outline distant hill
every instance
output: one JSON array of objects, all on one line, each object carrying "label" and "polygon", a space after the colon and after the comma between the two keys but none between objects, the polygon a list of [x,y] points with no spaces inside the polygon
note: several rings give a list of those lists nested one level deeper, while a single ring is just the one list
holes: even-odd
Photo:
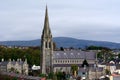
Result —
[{"label": "distant hill", "polygon": [[[69,48],[67,47],[81,48],[85,48],[87,46],[92,46],[90,45],[98,46],[109,47],[107,48],[116,49],[114,48],[120,49],[120,43],[116,43],[104,41],[98,41],[86,40],[78,39],[67,37],[57,37],[53,38],[53,39],[55,43],[56,43],[57,47],[65,47]],[[1,40],[0,45],[13,46],[40,46],[41,42],[40,44],[40,39],[36,39],[36,40],[22,41],[2,41]]]}]

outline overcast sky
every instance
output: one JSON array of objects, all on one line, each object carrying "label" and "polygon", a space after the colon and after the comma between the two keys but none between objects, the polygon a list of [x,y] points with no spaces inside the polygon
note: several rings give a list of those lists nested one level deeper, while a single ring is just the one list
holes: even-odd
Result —
[{"label": "overcast sky", "polygon": [[0,0],[0,41],[15,40],[27,40],[40,39],[43,27],[46,3],[48,7],[49,18],[50,26],[52,31],[53,37],[71,37],[79,39],[92,40],[103,41],[120,42],[120,0]]}]

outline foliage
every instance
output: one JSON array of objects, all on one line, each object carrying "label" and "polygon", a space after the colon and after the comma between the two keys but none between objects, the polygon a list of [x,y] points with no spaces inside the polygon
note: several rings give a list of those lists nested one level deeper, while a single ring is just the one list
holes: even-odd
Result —
[{"label": "foliage", "polygon": [[0,80],[12,80],[13,78],[13,77],[6,75],[0,74]]},{"label": "foliage", "polygon": [[62,47],[59,48],[61,49],[59,50],[64,51],[64,48]]},{"label": "foliage", "polygon": [[107,69],[105,69],[105,71],[106,75],[110,75],[112,73]]},{"label": "foliage", "polygon": [[33,47],[24,49],[16,48],[12,48],[0,47],[0,62],[3,57],[7,62],[9,59],[14,60],[12,59],[17,60],[18,58],[22,58],[20,59],[25,60],[26,57],[27,59],[27,61],[30,66],[35,65],[33,64],[37,65],[40,65],[40,48],[39,47],[37,48],[31,48]]},{"label": "foliage", "polygon": [[90,46],[85,48],[87,49],[85,50],[104,50],[102,49],[107,50],[112,50],[110,48],[98,46]]},{"label": "foliage", "polygon": [[73,64],[71,67],[71,70],[74,75],[75,70],[77,73],[78,71],[78,65]]},{"label": "foliage", "polygon": [[39,77],[46,77],[46,74],[40,74]]},{"label": "foliage", "polygon": [[48,74],[48,79],[53,79],[54,73],[52,72]]},{"label": "foliage", "polygon": [[56,73],[57,79],[58,80],[62,80],[63,74],[62,72],[58,72]]},{"label": "foliage", "polygon": [[14,72],[15,70],[12,66],[10,70],[12,72]]},{"label": "foliage", "polygon": [[118,58],[120,58],[120,52],[118,55]]},{"label": "foliage", "polygon": [[102,59],[104,61],[102,62],[107,62],[113,60],[114,58],[114,56],[111,51],[107,50],[102,50],[97,54],[97,58]]},{"label": "foliage", "polygon": [[15,76],[12,80],[18,80]]}]

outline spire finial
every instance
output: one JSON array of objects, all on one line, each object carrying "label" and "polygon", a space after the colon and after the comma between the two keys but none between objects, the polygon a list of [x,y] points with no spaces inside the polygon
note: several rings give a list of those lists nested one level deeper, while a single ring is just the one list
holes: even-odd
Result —
[{"label": "spire finial", "polygon": [[46,5],[46,10],[47,8],[47,3]]},{"label": "spire finial", "polygon": [[48,12],[47,5],[46,3],[46,13],[45,11],[46,15],[44,15],[48,17]]},{"label": "spire finial", "polygon": [[43,32],[43,36],[41,36],[45,38],[46,37],[51,37],[51,31],[49,26],[49,22],[48,13],[47,5],[46,4],[45,14],[44,27]]}]

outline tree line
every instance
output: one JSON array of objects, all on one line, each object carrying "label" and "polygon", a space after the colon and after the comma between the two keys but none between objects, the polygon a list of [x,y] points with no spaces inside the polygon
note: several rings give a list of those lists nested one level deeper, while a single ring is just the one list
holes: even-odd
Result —
[{"label": "tree line", "polygon": [[0,47],[0,61],[4,58],[5,61],[8,61],[9,59],[13,60],[14,58],[14,60],[21,59],[24,61],[26,58],[28,63],[31,67],[34,63],[36,65],[40,65],[40,48],[38,47],[33,47],[35,48],[31,47],[24,49],[16,48],[12,48]]}]

